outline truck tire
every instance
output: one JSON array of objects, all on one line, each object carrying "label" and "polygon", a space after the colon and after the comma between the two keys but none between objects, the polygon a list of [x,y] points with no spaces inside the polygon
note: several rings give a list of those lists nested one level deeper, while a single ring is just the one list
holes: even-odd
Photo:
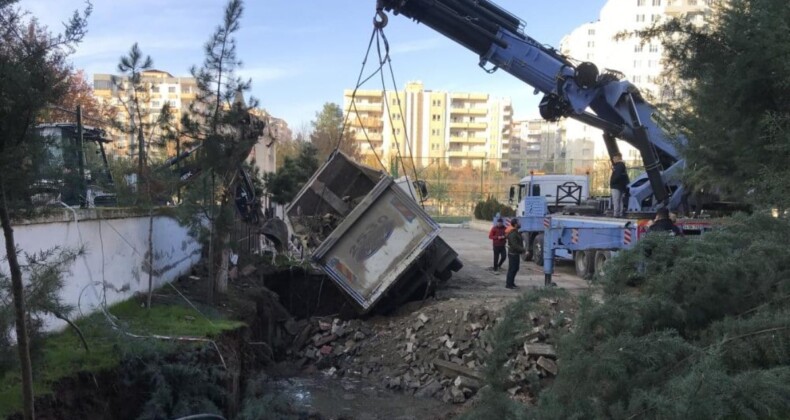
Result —
[{"label": "truck tire", "polygon": [[580,250],[573,252],[576,275],[583,279],[588,279],[592,277],[595,262],[596,250]]},{"label": "truck tire", "polygon": [[533,245],[533,260],[539,267],[544,265],[543,253],[544,239],[543,241],[544,235],[541,233],[534,238]]},{"label": "truck tire", "polygon": [[596,252],[595,251],[594,270],[596,276],[601,277],[605,274],[606,264],[611,257],[611,252],[609,251],[600,250]]}]

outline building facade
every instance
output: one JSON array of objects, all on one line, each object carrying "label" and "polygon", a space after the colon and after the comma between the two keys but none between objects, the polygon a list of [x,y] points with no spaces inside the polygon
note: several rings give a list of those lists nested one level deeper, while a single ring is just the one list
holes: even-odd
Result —
[{"label": "building facade", "polygon": [[348,114],[350,129],[366,163],[378,166],[377,159],[387,168],[400,156],[407,160],[412,156],[418,168],[441,163],[453,167],[470,166],[479,167],[485,162],[499,169],[506,169],[509,163],[508,156],[513,112],[510,100],[495,98],[483,93],[449,92],[426,90],[421,82],[409,82],[402,91],[358,90],[352,99],[353,90],[344,91],[344,112]]},{"label": "building facade", "polygon": [[[196,99],[197,87],[195,79],[191,77],[175,77],[169,73],[158,70],[150,70],[142,73],[141,78],[144,89],[138,97],[144,124],[154,124],[159,118],[162,107],[167,103],[170,107],[173,118],[173,122],[178,128],[182,116]],[[94,93],[101,104],[117,108],[117,119],[120,124],[131,127],[128,108],[130,104],[133,89],[127,77],[108,74],[93,74]],[[127,133],[113,132],[113,151],[116,156],[134,157],[137,152],[137,136]],[[164,150],[150,149],[153,154],[159,153],[171,156],[175,154],[175,145],[170,145]],[[162,135],[154,129],[153,136]]]}]

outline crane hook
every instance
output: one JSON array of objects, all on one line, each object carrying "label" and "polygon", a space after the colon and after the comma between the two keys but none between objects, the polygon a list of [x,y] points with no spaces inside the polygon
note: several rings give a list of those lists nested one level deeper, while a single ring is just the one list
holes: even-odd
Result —
[{"label": "crane hook", "polygon": [[377,29],[381,29],[385,27],[388,22],[388,18],[384,12],[384,0],[376,0],[376,14],[373,20],[374,27]]},{"label": "crane hook", "polygon": [[388,18],[386,14],[384,13],[382,9],[377,9],[376,15],[374,17],[373,21],[374,27],[378,29],[382,29],[386,26],[388,22]]}]

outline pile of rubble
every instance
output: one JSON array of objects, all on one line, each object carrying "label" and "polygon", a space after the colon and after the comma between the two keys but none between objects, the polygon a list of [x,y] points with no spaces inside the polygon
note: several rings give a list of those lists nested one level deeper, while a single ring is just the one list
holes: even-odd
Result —
[{"label": "pile of rubble", "polygon": [[[394,320],[381,319],[365,322],[357,320],[317,319],[286,325],[286,330],[294,336],[291,355],[303,367],[319,369],[334,375],[357,375],[371,379],[392,389],[422,397],[440,398],[446,402],[464,403],[479,391],[484,381],[483,369],[493,349],[493,343],[487,342],[487,333],[499,320],[485,307],[476,307],[463,311],[455,310],[448,313],[434,306],[421,312]],[[558,373],[557,355],[553,342],[560,329],[570,329],[573,320],[557,307],[557,301],[546,301],[545,310],[529,314],[531,325],[517,349],[512,349],[506,366],[510,368],[509,389],[511,395],[531,399],[531,383],[549,380]]]}]

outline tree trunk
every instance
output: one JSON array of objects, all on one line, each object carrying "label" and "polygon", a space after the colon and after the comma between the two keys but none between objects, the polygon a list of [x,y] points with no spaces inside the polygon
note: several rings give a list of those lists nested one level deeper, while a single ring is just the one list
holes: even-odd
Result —
[{"label": "tree trunk", "polygon": [[14,237],[6,202],[5,191],[2,179],[0,179],[0,222],[2,226],[5,239],[6,251],[11,277],[17,340],[17,345],[21,368],[22,380],[24,419],[29,420],[35,419],[34,410],[32,366],[29,350],[29,343],[28,330],[26,324],[26,312],[21,268],[18,261]]},{"label": "tree trunk", "polygon": [[[151,309],[151,304],[153,289],[153,277],[154,269],[153,262],[154,258],[153,239],[153,207],[149,208],[149,232],[148,245],[148,288],[147,305],[147,309]],[[149,183],[149,198],[150,196],[150,181]]]},{"label": "tree trunk", "polygon": [[219,268],[217,274],[217,278],[215,284],[217,294],[222,295],[227,293],[228,286],[229,266],[229,262],[231,249],[229,245],[230,241],[230,233],[227,229],[221,236],[220,249],[220,261],[218,265]]}]

